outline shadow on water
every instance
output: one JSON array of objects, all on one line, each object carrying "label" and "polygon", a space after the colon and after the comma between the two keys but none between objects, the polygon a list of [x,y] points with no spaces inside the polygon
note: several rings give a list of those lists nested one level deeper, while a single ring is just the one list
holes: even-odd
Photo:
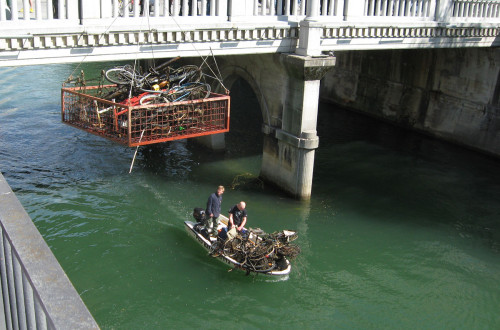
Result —
[{"label": "shadow on water", "polygon": [[[405,223],[421,226],[444,227],[464,238],[471,237],[479,238],[494,251],[500,251],[500,223],[497,218],[500,211],[500,205],[496,196],[500,187],[499,161],[489,156],[473,151],[366,116],[327,104],[320,104],[318,126],[318,134],[321,146],[317,149],[315,163],[315,180],[313,184],[313,196],[327,200],[327,204],[341,204],[346,208],[356,209],[356,213],[381,222],[398,224]],[[321,183],[316,180],[321,177]]]},{"label": "shadow on water", "polygon": [[[224,151],[213,151],[191,140],[183,140],[139,147],[139,157],[145,170],[155,175],[160,175],[165,178],[181,180],[189,178],[197,167],[227,161],[237,161],[243,158],[251,158],[252,169],[234,169],[233,177],[227,179],[225,185],[234,189],[240,189],[262,191],[265,184],[257,177],[260,169],[260,157],[263,146],[263,138],[261,130],[262,118],[258,101],[250,86],[243,79],[239,79],[232,85],[231,99],[230,131],[225,134],[226,147]],[[206,176],[196,177],[202,180],[211,180]]]}]

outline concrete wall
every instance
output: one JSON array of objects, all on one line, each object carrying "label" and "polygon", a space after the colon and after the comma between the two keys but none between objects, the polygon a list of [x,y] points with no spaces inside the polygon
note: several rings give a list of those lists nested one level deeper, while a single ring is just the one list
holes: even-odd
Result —
[{"label": "concrete wall", "polygon": [[421,131],[433,136],[491,154],[500,157],[500,49],[469,48],[464,49],[361,51],[336,52],[337,64],[322,81],[321,90],[321,99],[399,124],[403,126]]},{"label": "concrete wall", "polygon": [[3,307],[0,311],[0,329],[100,329],[67,276],[29,216],[24,209],[1,173],[0,174],[0,298],[3,302]]}]

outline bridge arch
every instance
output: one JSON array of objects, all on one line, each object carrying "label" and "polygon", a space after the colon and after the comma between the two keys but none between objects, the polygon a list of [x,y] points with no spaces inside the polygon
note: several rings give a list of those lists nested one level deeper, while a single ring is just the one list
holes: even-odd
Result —
[{"label": "bridge arch", "polygon": [[[221,73],[225,87],[230,90],[236,81],[240,78],[244,80],[248,83],[256,97],[259,104],[262,116],[262,120],[265,124],[270,125],[271,123],[270,117],[271,118],[266,98],[261,89],[254,76],[248,72],[245,68],[235,65],[227,65],[222,68]],[[216,92],[223,93],[223,87],[219,85]]]}]

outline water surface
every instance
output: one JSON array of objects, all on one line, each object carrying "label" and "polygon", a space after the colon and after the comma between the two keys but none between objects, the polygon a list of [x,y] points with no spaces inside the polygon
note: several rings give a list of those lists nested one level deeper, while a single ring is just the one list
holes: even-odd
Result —
[{"label": "water surface", "polygon": [[[232,90],[231,132],[227,137],[228,150],[222,154],[212,153],[192,143],[180,141],[140,149],[132,173],[128,173],[134,150],[62,124],[60,113],[60,85],[70,74],[83,68],[89,78],[113,63],[88,65],[57,65],[11,68],[0,68],[0,169],[47,242],[98,323],[104,329],[225,328],[360,328],[364,329],[437,328],[498,328],[500,303],[500,174],[498,161],[448,144],[437,142],[325,104],[321,105],[318,128],[320,146],[316,152],[312,200],[300,203],[255,180],[260,171],[262,142],[258,105],[244,83],[238,83]],[[223,204],[224,211],[240,200],[246,200],[249,213],[249,225],[271,232],[283,229],[298,230],[302,254],[294,261],[291,275],[287,281],[272,281],[262,276],[246,276],[209,257],[184,231],[183,221],[191,219],[193,207],[204,206],[209,195],[220,184],[226,185]]]}]

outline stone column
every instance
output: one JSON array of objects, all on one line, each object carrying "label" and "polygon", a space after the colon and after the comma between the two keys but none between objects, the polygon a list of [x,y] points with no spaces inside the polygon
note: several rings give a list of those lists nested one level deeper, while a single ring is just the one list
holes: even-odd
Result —
[{"label": "stone column", "polygon": [[281,60],[287,70],[288,76],[285,94],[284,92],[282,127],[269,132],[273,134],[265,135],[261,176],[266,181],[271,182],[298,199],[309,199],[311,195],[315,149],[319,146],[319,139],[316,134],[317,116],[320,81],[329,69],[335,65],[335,58],[326,56],[313,58],[308,56],[290,55],[282,54]]},{"label": "stone column", "polygon": [[202,145],[213,151],[221,151],[225,150],[225,136],[224,132],[219,134],[214,134],[198,137],[194,139],[197,143]]},{"label": "stone column", "polygon": [[319,13],[319,0],[308,0],[306,4],[307,8],[306,13],[307,15],[305,19],[299,23],[300,27],[299,34],[299,43],[295,53],[306,56],[316,56],[321,55],[320,45],[321,39],[322,28],[323,24],[319,23],[317,20]]}]

